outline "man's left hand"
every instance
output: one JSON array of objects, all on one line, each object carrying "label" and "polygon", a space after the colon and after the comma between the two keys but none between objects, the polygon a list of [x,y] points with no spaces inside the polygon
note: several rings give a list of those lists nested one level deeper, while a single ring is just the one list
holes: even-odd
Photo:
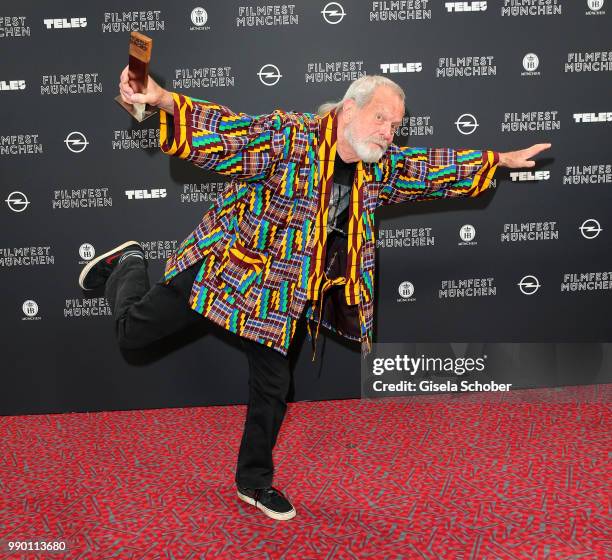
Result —
[{"label": "man's left hand", "polygon": [[545,143],[541,144],[537,144],[525,149],[511,152],[500,153],[500,159],[498,164],[500,167],[517,168],[531,168],[536,165],[535,161],[530,159],[541,152],[551,147],[551,143]]}]

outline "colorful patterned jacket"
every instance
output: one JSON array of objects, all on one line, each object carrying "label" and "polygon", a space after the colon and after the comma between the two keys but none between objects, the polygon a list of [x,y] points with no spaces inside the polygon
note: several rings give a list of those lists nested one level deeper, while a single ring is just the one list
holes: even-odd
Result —
[{"label": "colorful patterned jacket", "polygon": [[173,116],[160,112],[160,147],[163,152],[187,160],[199,167],[232,177],[230,183],[218,196],[197,227],[180,245],[166,263],[164,278],[167,282],[178,273],[197,263],[201,263],[190,296],[190,307],[215,323],[234,333],[273,348],[286,356],[298,322],[305,308],[308,319],[317,321],[323,293],[332,285],[343,285],[347,303],[359,306],[362,356],[370,352],[373,322],[375,251],[375,208],[386,204],[478,195],[489,187],[499,160],[498,152],[461,149],[398,147],[392,143],[378,163],[359,163],[351,193],[347,269],[344,277],[328,281],[324,271],[327,215],[336,151],[336,116],[334,111],[322,117],[309,113],[294,113],[277,110],[270,114],[256,116],[233,112],[222,105],[173,93],[174,106]]}]

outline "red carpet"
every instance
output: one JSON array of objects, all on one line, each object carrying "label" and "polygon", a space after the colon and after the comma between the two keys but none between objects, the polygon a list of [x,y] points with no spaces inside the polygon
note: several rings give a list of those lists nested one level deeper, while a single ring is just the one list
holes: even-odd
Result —
[{"label": "red carpet", "polygon": [[285,523],[272,520],[236,499],[232,476],[246,407],[240,406],[15,417],[0,417],[0,432],[3,444],[0,465],[0,535],[5,539],[66,539],[70,551],[66,554],[0,554],[0,558],[166,559],[277,558],[297,559],[370,558],[472,559],[600,559],[612,556],[608,511],[610,473],[606,455],[610,450],[610,385],[553,390],[520,391],[486,404],[450,396],[374,401],[355,400],[291,403],[276,449],[276,483],[294,502],[298,517]]}]

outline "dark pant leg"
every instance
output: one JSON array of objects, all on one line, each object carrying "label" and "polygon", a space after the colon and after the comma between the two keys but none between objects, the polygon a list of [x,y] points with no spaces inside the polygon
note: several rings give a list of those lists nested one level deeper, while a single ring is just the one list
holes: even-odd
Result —
[{"label": "dark pant leg", "polygon": [[239,453],[235,479],[238,486],[250,488],[264,488],[272,485],[274,467],[273,466],[272,452],[287,408],[286,399],[290,383],[290,361],[276,350],[248,339],[240,338],[249,362],[249,397],[245,425]]},{"label": "dark pant leg", "polygon": [[106,283],[105,294],[111,308],[116,325],[116,332],[120,348],[131,349],[141,348],[192,324],[202,320],[202,316],[190,309],[188,301],[191,288],[199,267],[195,265],[177,275],[165,286],[160,279],[151,289],[145,261],[137,257],[128,257],[114,269]]}]

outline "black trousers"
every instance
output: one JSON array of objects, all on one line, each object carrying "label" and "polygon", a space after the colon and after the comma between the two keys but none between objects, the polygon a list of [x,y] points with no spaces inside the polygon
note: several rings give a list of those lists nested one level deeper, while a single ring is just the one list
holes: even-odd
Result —
[{"label": "black trousers", "polygon": [[[196,322],[202,321],[203,317],[189,307],[188,302],[194,279],[199,269],[198,264],[176,275],[166,286],[160,280],[151,288],[145,262],[137,257],[129,257],[117,266],[106,283],[105,295],[113,312],[119,346],[126,349],[142,348]],[[272,452],[287,408],[286,399],[290,383],[289,359],[273,349],[248,339],[239,338],[248,359],[249,369],[249,398],[244,429],[239,451],[235,479],[240,486],[251,488],[263,488],[271,485],[274,471]]]}]

